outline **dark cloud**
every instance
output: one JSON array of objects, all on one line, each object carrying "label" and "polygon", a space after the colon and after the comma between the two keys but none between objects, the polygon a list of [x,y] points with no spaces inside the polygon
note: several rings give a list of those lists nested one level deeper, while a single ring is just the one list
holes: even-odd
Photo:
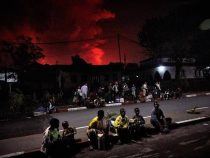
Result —
[{"label": "dark cloud", "polygon": [[[59,0],[61,1],[53,0],[15,0],[17,1],[9,0],[2,0],[0,7],[0,28],[1,40],[11,40],[16,38],[17,36],[22,35],[31,36],[35,42],[54,41],[81,40],[80,39],[94,38],[103,34],[103,29],[97,23],[102,20],[107,20],[115,18],[115,14],[109,11],[102,8],[103,0]],[[61,46],[52,45],[48,46],[40,46],[45,49],[46,59],[42,62],[55,63],[56,60],[62,63],[70,63],[70,55],[79,54],[84,57],[90,62],[97,64],[101,64],[103,63],[102,59],[104,52],[99,46],[104,43],[99,40],[97,40],[93,42],[87,42],[76,44],[69,44]],[[67,56],[69,56],[69,58],[67,61]]]},{"label": "dark cloud", "polygon": [[[32,37],[35,43],[36,42],[77,40],[93,38],[121,33],[132,39],[137,40],[137,34],[143,25],[146,19],[154,16],[166,14],[172,9],[184,4],[189,3],[189,1],[184,1],[154,0],[146,1],[148,0],[0,0],[0,40],[13,40],[20,35],[24,35]],[[72,55],[78,54],[89,62],[96,64],[106,64],[110,62],[114,62],[119,61],[117,44],[116,39],[103,39],[78,43],[74,43],[55,45],[40,45],[44,50],[46,57],[42,62],[43,63],[55,64],[56,62],[64,64],[69,64]],[[122,57],[125,53],[128,62],[137,62],[145,57],[142,53],[144,50],[139,45],[132,43],[133,44],[121,40]]]}]

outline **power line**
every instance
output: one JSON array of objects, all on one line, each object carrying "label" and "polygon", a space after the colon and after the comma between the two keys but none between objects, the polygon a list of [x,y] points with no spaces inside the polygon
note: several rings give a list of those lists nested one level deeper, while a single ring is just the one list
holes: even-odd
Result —
[{"label": "power line", "polygon": [[[84,42],[93,41],[101,39],[101,40],[106,39],[112,39],[117,37],[113,35],[114,36],[107,36],[101,37],[91,38],[78,40],[74,40],[60,41],[46,42],[32,42],[32,44],[43,45],[47,45],[62,44],[77,43]],[[20,42],[12,42],[12,44],[23,44]],[[2,45],[5,43],[0,43],[0,45]]]},{"label": "power line", "polygon": [[89,41],[93,41],[101,39],[111,39],[116,37],[114,36],[106,36],[102,37],[92,38],[86,39],[76,40],[68,41],[64,41],[50,42],[43,42],[33,43],[36,44],[50,44],[48,45],[53,44],[63,44],[74,43],[85,42]]},{"label": "power line", "polygon": [[[62,44],[77,43],[84,42],[93,41],[101,39],[101,40],[106,39],[111,39],[118,38],[118,35],[111,35],[112,36],[107,36],[99,37],[84,39],[76,40],[72,40],[60,41],[44,42],[32,42],[32,44],[43,45],[49,45]],[[132,43],[138,44],[139,46],[139,42],[129,38],[121,34],[119,34],[119,36],[123,37],[123,38]],[[10,44],[23,44],[20,42],[13,42]],[[0,42],[0,45],[4,45],[4,43]]]},{"label": "power line", "polygon": [[[120,38],[132,43],[139,45],[139,42],[136,41],[127,37],[124,35],[117,33],[119,34],[114,35],[99,37],[85,39],[75,40],[58,41],[48,42],[37,42],[33,43],[32,41],[32,44],[43,45],[50,45],[65,44],[76,43],[92,41],[98,40],[102,39],[100,40],[107,39],[117,39],[118,46],[119,50],[119,55],[120,61],[121,63],[121,57]],[[55,57],[59,57],[61,55],[47,55],[45,56],[51,58]],[[66,54],[62,54],[62,56],[67,56],[70,54],[68,53],[64,53]],[[10,44],[21,44],[23,43],[14,42],[12,43]],[[4,43],[0,42],[0,45],[4,45]]]},{"label": "power line", "polygon": [[121,35],[121,37],[132,43],[134,43],[138,45],[139,45],[139,42],[129,38],[123,35]]}]

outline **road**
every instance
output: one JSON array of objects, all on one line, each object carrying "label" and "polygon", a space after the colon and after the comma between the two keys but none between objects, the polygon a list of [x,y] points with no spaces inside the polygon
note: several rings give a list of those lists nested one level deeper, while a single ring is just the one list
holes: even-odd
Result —
[{"label": "road", "polygon": [[[184,98],[177,100],[171,100],[161,101],[160,103],[160,107],[164,112],[166,116],[168,116],[172,117],[174,122],[182,120],[184,120],[208,115],[208,111],[210,115],[210,96],[197,96],[199,97],[188,98]],[[89,110],[80,111],[76,111],[61,113],[56,113],[51,116],[58,118],[61,122],[66,120],[69,121],[70,125],[78,128],[78,132],[77,137],[84,139],[86,138],[86,135],[84,135],[85,130],[86,132],[86,127],[91,119],[95,116],[96,116],[97,112],[99,109],[87,109]],[[147,102],[149,103],[142,103],[127,105],[112,107],[106,107],[100,108],[102,109],[106,112],[112,112],[119,113],[120,108],[125,108],[127,116],[128,115],[131,119],[134,114],[134,109],[135,107],[139,107],[141,111],[141,115],[147,118],[146,120],[149,124],[149,118],[146,117],[150,116],[150,114],[153,107],[153,103],[151,102]],[[198,115],[197,114],[193,115],[188,115],[186,114],[186,110],[191,109],[195,106],[201,108],[202,113]]]},{"label": "road", "polygon": [[[199,97],[188,98],[184,98],[177,100],[160,101],[160,104],[166,116],[171,116],[174,122],[179,121],[200,117],[205,116],[210,116],[210,96],[197,96]],[[34,150],[39,149],[41,142],[42,138],[42,134],[33,134],[35,135],[23,136],[24,137],[11,138],[0,140],[0,155],[3,155],[16,152],[26,152]],[[63,113],[55,113],[50,116],[58,118],[61,122],[65,120],[69,121],[71,126],[77,127],[78,131],[77,138],[82,138],[82,140],[87,140],[86,132],[86,127],[88,123],[97,113],[98,109],[90,109],[86,110],[80,111],[75,111]],[[102,108],[105,112],[109,111],[119,113],[119,108],[125,108],[129,117],[133,117],[133,109],[138,106],[141,110],[141,114],[146,117],[149,116],[151,111],[153,107],[153,103],[140,103],[138,104],[127,105],[115,107],[106,107]],[[186,114],[186,110],[193,108],[195,106],[200,108],[200,114]],[[32,127],[34,122],[31,120]],[[146,121],[149,122],[149,120],[147,117]],[[12,127],[15,128],[17,127]]]},{"label": "road", "polygon": [[[185,114],[186,110],[189,109],[193,108],[194,106],[201,107],[210,107],[210,96],[198,96],[198,97],[177,99],[178,100],[171,100],[161,101],[160,103],[160,107],[164,112],[166,115],[175,114],[180,114],[180,116],[183,112]],[[87,110],[79,111],[75,111],[62,113],[58,113],[52,114],[52,116],[58,118],[61,122],[66,120],[69,121],[70,125],[74,126],[75,127],[80,127],[87,126],[89,121],[97,114],[98,109],[89,109]],[[119,113],[119,109],[121,108],[125,108],[127,116],[131,118],[134,114],[134,109],[135,107],[139,107],[143,116],[149,116],[153,107],[153,103],[151,102],[147,102],[149,103],[142,103],[127,105],[112,107],[105,107],[100,109],[102,109],[106,112],[112,112]]]}]

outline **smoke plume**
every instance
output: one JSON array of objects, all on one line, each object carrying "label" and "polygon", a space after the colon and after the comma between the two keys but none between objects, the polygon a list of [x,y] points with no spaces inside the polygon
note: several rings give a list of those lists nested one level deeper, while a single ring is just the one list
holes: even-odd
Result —
[{"label": "smoke plume", "polygon": [[[2,0],[0,7],[0,40],[5,40],[14,41],[17,36],[23,35],[32,37],[34,42],[42,43],[43,42],[50,42],[75,41],[79,41],[85,39],[97,38],[98,37],[103,36],[103,29],[100,25],[100,22],[103,21],[110,20],[115,18],[115,14],[103,8],[103,0],[44,0],[28,0],[30,1],[22,0]],[[77,54],[84,58],[87,62],[95,64],[103,64],[107,62],[107,61],[102,60],[105,53],[101,47],[106,43],[106,40],[97,39],[91,41],[68,43],[60,44],[38,45],[45,50],[44,51],[46,58],[39,61],[44,64],[53,64],[57,63],[64,64],[69,64],[71,56]]]}]

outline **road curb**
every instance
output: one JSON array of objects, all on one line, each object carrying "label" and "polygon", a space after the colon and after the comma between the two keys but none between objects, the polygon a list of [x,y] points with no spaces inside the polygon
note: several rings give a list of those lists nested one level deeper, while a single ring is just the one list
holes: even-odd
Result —
[{"label": "road curb", "polygon": [[68,108],[67,111],[75,111],[84,110],[88,108],[86,107],[78,107],[76,108]]},{"label": "road curb", "polygon": [[210,117],[200,117],[196,118],[190,119],[183,121],[178,121],[172,124],[172,128],[176,128],[185,126],[194,124],[206,121],[210,121]]},{"label": "road curb", "polygon": [[121,103],[108,103],[110,104],[105,104],[106,107],[117,106],[121,106],[123,104]]},{"label": "road curb", "polygon": [[210,92],[205,92],[207,93],[200,93],[188,94],[184,96],[187,98],[189,98],[199,96],[206,96],[210,95]]},{"label": "road curb", "polygon": [[[86,107],[75,107],[69,108],[69,106],[65,106],[67,107],[58,107],[57,111],[58,113],[63,112],[77,111],[81,110],[85,110],[88,108]],[[210,94],[210,92],[205,92],[207,93],[195,93],[183,95],[183,97],[188,98],[199,96],[209,96]],[[115,106],[128,105],[136,103],[134,102],[127,102],[121,103],[121,102],[119,103],[109,103],[105,104],[105,107],[111,107]]]}]

